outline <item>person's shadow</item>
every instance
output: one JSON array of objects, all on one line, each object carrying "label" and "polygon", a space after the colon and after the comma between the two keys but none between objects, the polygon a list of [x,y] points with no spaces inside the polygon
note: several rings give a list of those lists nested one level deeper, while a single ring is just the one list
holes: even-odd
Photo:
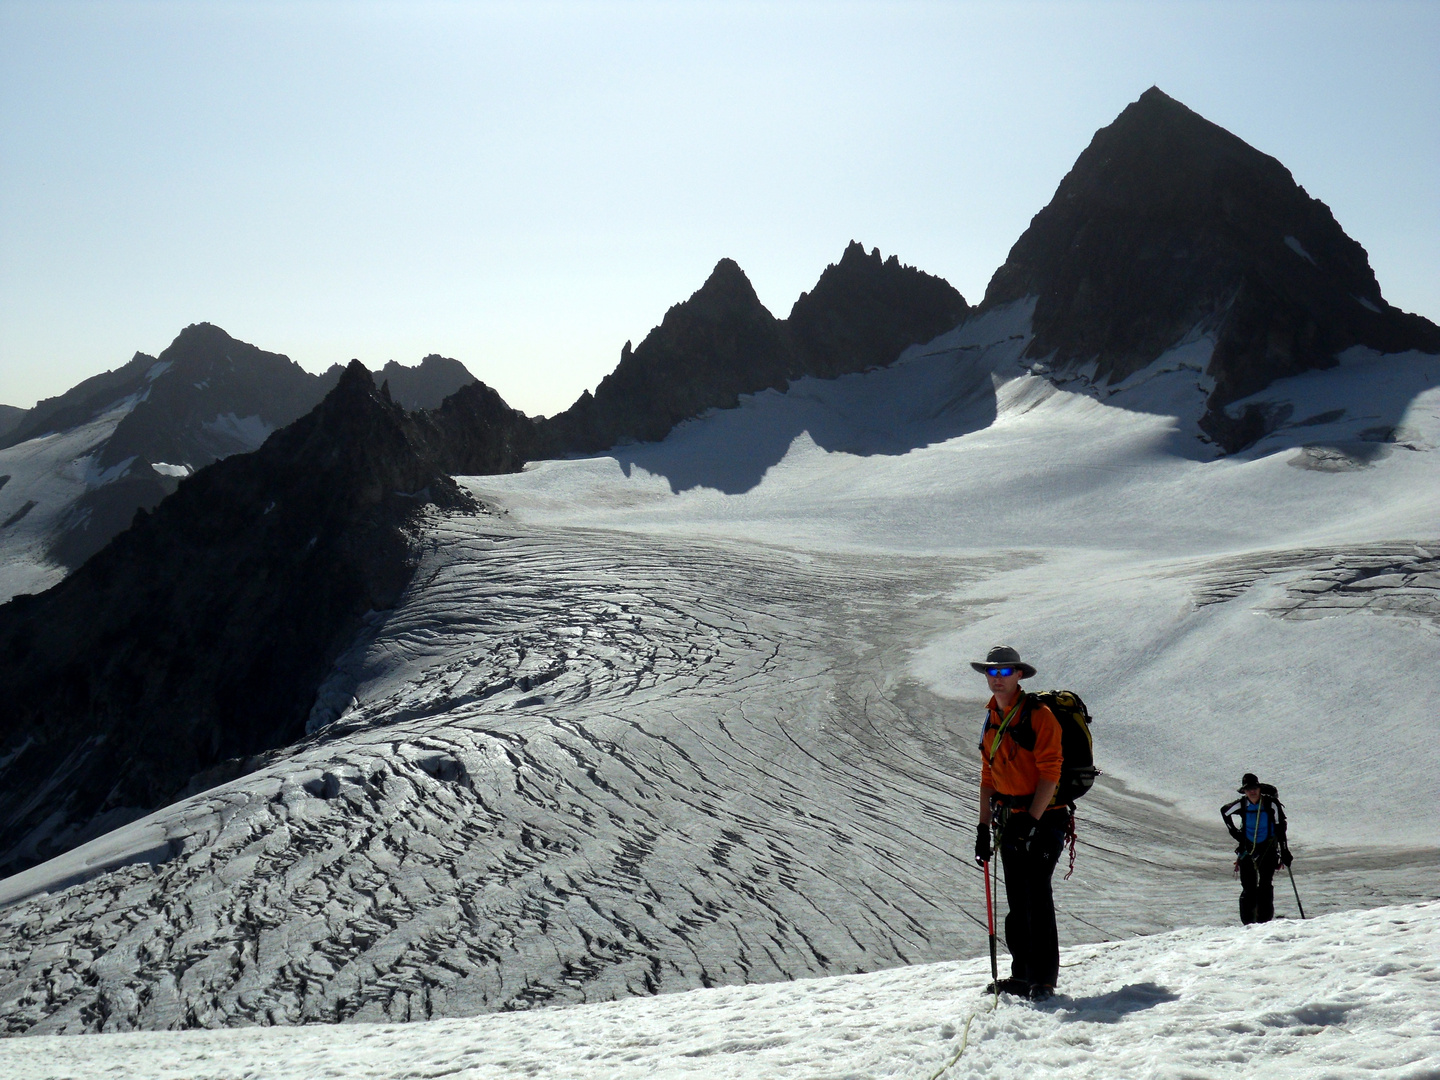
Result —
[{"label": "person's shadow", "polygon": [[1151,1008],[1161,1003],[1179,1000],[1179,995],[1164,987],[1152,982],[1128,985],[1106,994],[1082,998],[1057,997],[1050,999],[1055,1006],[1067,1010],[1059,1019],[1063,1022],[1116,1023],[1125,1016]]}]

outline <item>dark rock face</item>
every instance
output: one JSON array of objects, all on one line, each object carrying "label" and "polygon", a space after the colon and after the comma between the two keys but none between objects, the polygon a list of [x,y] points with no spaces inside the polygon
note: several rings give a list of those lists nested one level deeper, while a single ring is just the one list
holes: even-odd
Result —
[{"label": "dark rock face", "polygon": [[197,470],[223,457],[256,449],[268,434],[305,414],[320,401],[316,379],[285,356],[267,352],[230,337],[226,332],[207,323],[188,326],[157,359],[165,367],[147,378],[143,399],[124,417],[100,454],[99,465],[107,468],[133,456],[140,462],[183,464]]},{"label": "dark rock face", "polygon": [[27,414],[28,410],[6,405],[0,405],[0,443],[4,440],[12,430],[16,428]]},{"label": "dark rock face", "polygon": [[[178,477],[156,471],[155,463],[198,470],[223,457],[256,449],[272,431],[291,422],[315,406],[320,398],[318,380],[287,358],[236,340],[208,323],[187,327],[158,358],[141,357],[121,371],[137,368],[128,383],[103,385],[98,394],[85,394],[77,403],[80,413],[101,411],[119,396],[141,396],[96,455],[98,469],[121,467],[118,478],[85,493],[66,516],[66,524],[51,541],[50,558],[71,569],[80,565],[128,526],[137,509],[152,509],[176,488]],[[75,416],[74,408],[50,414],[46,429]]]},{"label": "dark rock face", "polygon": [[431,353],[414,367],[407,367],[390,360],[377,375],[377,382],[387,386],[392,399],[406,409],[412,411],[437,409],[448,396],[464,387],[475,383],[476,379],[460,361]]},{"label": "dark rock face", "polygon": [[962,296],[944,280],[900,264],[895,254],[883,261],[877,248],[867,255],[859,243],[851,241],[838,264],[826,267],[814,289],[799,296],[785,323],[797,353],[799,372],[826,378],[891,364],[909,345],[926,342],[962,323],[971,311]]},{"label": "dark rock face", "polygon": [[[137,509],[152,509],[176,488],[178,477],[231,455],[256,450],[272,432],[303,416],[340,382],[344,369],[337,364],[319,377],[306,372],[288,358],[234,339],[218,327],[205,323],[188,326],[158,358],[138,353],[125,367],[93,378],[19,416],[9,436],[0,438],[0,444],[9,445],[82,424],[128,400],[134,405],[94,454],[95,471],[112,470],[113,476],[82,494],[66,512],[48,547],[50,560],[73,570],[128,526]],[[389,362],[382,373],[394,401],[412,411],[438,407],[444,398],[476,380],[459,361],[432,355],[413,368]]]},{"label": "dark rock face", "polygon": [[526,462],[538,456],[545,439],[536,421],[509,407],[497,392],[482,382],[473,381],[446,398],[439,408],[416,417],[416,422],[424,426],[449,472],[458,475],[485,475],[519,471]]},{"label": "dark rock face", "polygon": [[119,368],[87,379],[59,396],[42,400],[32,409],[26,412],[12,428],[0,438],[0,448],[7,447],[50,432],[65,430],[88,421],[117,401],[142,388],[146,374],[158,360],[138,351],[131,361]]},{"label": "dark rock face", "polygon": [[673,308],[633,353],[628,342],[616,369],[600,383],[594,395],[584,394],[568,411],[540,424],[539,454],[602,450],[624,442],[661,440],[676,424],[711,409],[734,407],[741,394],[784,388],[790,380],[807,375],[831,377],[893,362],[907,346],[928,340],[963,321],[970,310],[961,295],[946,282],[864,249],[852,240],[839,263],[828,266],[813,291],[799,297],[788,320],[777,320],[760,302],[743,270],[730,259],[721,260],[700,290]]},{"label": "dark rock face", "polygon": [[288,743],[301,736],[315,688],[371,610],[392,606],[410,579],[407,530],[426,503],[469,505],[436,453],[436,434],[381,395],[364,367],[355,362],[321,405],[251,454],[230,457],[181,482],[176,492],[53,590],[0,607],[0,683],[7,687],[0,722],[0,869],[11,873],[174,798],[196,774]]},{"label": "dark rock face", "polygon": [[1031,295],[1037,296],[1031,357],[1055,356],[1056,363],[1098,361],[1097,376],[1116,381],[1143,367],[1199,325],[1217,336],[1210,372],[1216,380],[1204,426],[1231,451],[1263,433],[1263,422],[1230,420],[1222,407],[1283,377],[1334,365],[1336,354],[1357,344],[1388,352],[1416,349],[1440,352],[1440,327],[1385,303],[1364,249],[1344,233],[1325,204],[1307,195],[1284,166],[1152,87],[1095,137],[990,281],[982,309]]},{"label": "dark rock face", "polygon": [[673,306],[633,353],[627,342],[617,368],[602,380],[593,396],[585,394],[571,408],[547,424],[565,450],[599,451],[625,441],[659,441],[679,422],[710,409],[735,406],[740,394],[784,385],[794,371],[793,351],[781,323],[761,304],[745,274],[733,260],[722,259],[703,286],[684,303]]}]

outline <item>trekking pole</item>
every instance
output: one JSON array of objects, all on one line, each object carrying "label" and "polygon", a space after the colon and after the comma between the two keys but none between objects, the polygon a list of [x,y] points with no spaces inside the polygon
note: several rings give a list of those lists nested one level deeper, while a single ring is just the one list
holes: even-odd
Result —
[{"label": "trekking pole", "polygon": [[995,992],[998,999],[998,972],[997,949],[993,908],[989,859],[983,863],[987,908],[987,921],[989,940],[990,963],[992,974],[992,984],[995,988]]},{"label": "trekking pole", "polygon": [[1293,871],[1288,864],[1286,868],[1291,881],[1297,902],[1297,907],[1303,921],[1306,917],[1300,899],[1295,881],[1293,875]]}]

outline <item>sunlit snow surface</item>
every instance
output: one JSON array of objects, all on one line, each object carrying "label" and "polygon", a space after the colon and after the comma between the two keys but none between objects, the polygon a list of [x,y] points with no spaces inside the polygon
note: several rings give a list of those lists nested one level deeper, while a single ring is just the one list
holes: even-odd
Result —
[{"label": "sunlit snow surface", "polygon": [[[1210,342],[1198,335],[1116,388],[1029,373],[1024,306],[981,319],[883,370],[759,395],[679,428],[667,441],[465,482],[492,511],[432,518],[413,590],[341,663],[322,692],[315,738],[259,772],[179,803],[0,885],[0,1013],[11,1033],[420,1019],[848,973],[977,956],[986,949],[980,874],[971,861],[983,682],[967,665],[999,641],[1015,645],[1042,670],[1032,685],[1076,688],[1094,711],[1101,784],[1081,804],[1075,876],[1056,885],[1063,942],[1103,942],[1237,919],[1229,843],[1216,814],[1245,770],[1279,785],[1291,815],[1296,877],[1309,915],[1435,898],[1437,764],[1431,703],[1440,698],[1440,359],[1350,354],[1338,368],[1279,383],[1263,395],[1281,426],[1251,452],[1223,459],[1197,435]],[[630,1005],[683,1033],[690,996]],[[1077,998],[1162,980],[1149,971],[1063,991]],[[538,1032],[570,1013],[544,1012],[502,1030]],[[779,985],[730,993],[777,1001],[804,988]],[[1256,1030],[1221,1037],[1216,1063]],[[1145,1000],[1144,1016],[1190,1005]],[[1282,878],[1277,908],[1297,915]]]},{"label": "sunlit snow surface", "polygon": [[989,963],[977,960],[900,968],[874,974],[714,989],[605,1004],[404,1025],[358,1025],[16,1039],[0,1042],[0,1071],[11,1080],[117,1077],[180,1080],[448,1077],[465,1080],[529,1077],[558,1080],[903,1078],[913,1080],[1013,1077],[1122,1078],[1373,1078],[1377,1080],[1432,1080],[1440,1069],[1440,903],[1334,914],[1307,922],[1285,921],[1254,928],[1190,929],[1113,944],[1070,948],[1061,955],[1065,992],[1039,1005],[981,994]]}]

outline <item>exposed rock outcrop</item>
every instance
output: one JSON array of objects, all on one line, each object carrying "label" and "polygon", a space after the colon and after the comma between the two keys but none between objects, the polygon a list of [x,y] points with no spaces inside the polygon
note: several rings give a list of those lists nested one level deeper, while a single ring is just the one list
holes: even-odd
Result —
[{"label": "exposed rock outcrop", "polygon": [[1152,87],[1097,134],[992,278],[982,309],[1032,295],[1037,298],[1030,355],[1063,364],[1096,361],[1096,376],[1115,382],[1149,363],[1198,326],[1216,336],[1209,374],[1216,380],[1203,425],[1227,449],[1234,450],[1264,433],[1256,417],[1234,421],[1223,407],[1283,377],[1334,365],[1337,353],[1357,344],[1383,351],[1440,351],[1440,327],[1386,304],[1362,246],[1345,234],[1325,204],[1309,196],[1282,164]]},{"label": "exposed rock outcrop", "polygon": [[0,405],[0,442],[3,442],[7,435],[18,426],[26,415],[29,410],[7,405]]},{"label": "exposed rock outcrop", "polygon": [[901,264],[895,254],[883,260],[877,248],[867,254],[861,244],[851,241],[838,264],[828,266],[813,289],[797,298],[785,323],[797,355],[797,371],[825,379],[891,363],[910,345],[926,342],[962,323],[971,310],[959,292],[943,279]]},{"label": "exposed rock outcrop", "polygon": [[447,397],[464,387],[474,384],[477,380],[459,360],[430,353],[418,365],[408,367],[391,360],[376,375],[376,383],[387,386],[391,399],[409,411],[430,410],[437,409]]},{"label": "exposed rock outcrop", "polygon": [[623,442],[660,440],[679,422],[711,408],[734,407],[739,394],[783,386],[796,371],[793,351],[782,324],[761,304],[743,270],[731,259],[721,259],[703,286],[683,303],[673,306],[633,352],[627,341],[616,369],[602,380],[592,397],[587,391],[570,409],[545,424],[558,450],[598,451]]},{"label": "exposed rock outcrop", "polygon": [[6,687],[0,724],[0,868],[10,872],[49,856],[176,796],[197,773],[288,743],[301,735],[316,687],[369,612],[395,603],[411,573],[407,531],[425,504],[472,505],[447,474],[433,425],[407,414],[378,391],[365,367],[353,362],[331,394],[312,412],[268,440],[258,452],[223,459],[180,483],[177,491],[58,586],[0,607],[0,683]]},{"label": "exposed rock outcrop", "polygon": [[[186,327],[158,358],[137,353],[130,364],[87,381],[21,415],[11,434],[0,442],[14,444],[53,432],[69,431],[106,413],[124,414],[87,456],[85,489],[61,512],[45,506],[54,522],[45,548],[50,562],[73,570],[128,526],[137,509],[151,509],[175,489],[178,479],[229,455],[256,450],[271,433],[309,412],[339,382],[344,369],[337,364],[319,376],[306,372],[290,359],[237,340],[218,327],[203,323]],[[437,407],[445,397],[476,380],[459,361],[432,355],[413,368],[389,362],[380,375],[395,402],[412,411]],[[35,493],[53,501],[59,489]],[[70,460],[59,460],[56,469],[73,469]],[[10,494],[22,505],[22,492]]]},{"label": "exposed rock outcrop", "polygon": [[633,351],[627,342],[616,369],[563,413],[539,424],[538,454],[602,450],[621,443],[662,439],[676,424],[713,408],[733,408],[741,394],[784,388],[790,380],[809,375],[832,377],[894,362],[907,346],[926,341],[962,322],[970,309],[960,294],[944,280],[902,265],[893,254],[888,260],[852,241],[838,263],[827,267],[814,289],[797,300],[787,320],[778,320],[762,305],[746,275],[734,261],[722,258],[700,290],[667,312],[662,322]]}]

